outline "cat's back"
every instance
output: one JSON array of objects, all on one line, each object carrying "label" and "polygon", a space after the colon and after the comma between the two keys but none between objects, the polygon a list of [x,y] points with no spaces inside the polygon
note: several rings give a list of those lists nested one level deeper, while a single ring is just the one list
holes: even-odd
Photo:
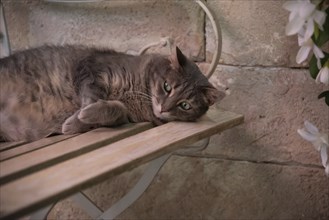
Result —
[{"label": "cat's back", "polygon": [[78,63],[84,56],[88,56],[89,50],[86,48],[75,46],[44,46],[36,48],[30,49],[18,52],[8,57],[0,59],[0,81],[1,85],[0,90],[1,91],[0,98],[1,103],[5,103],[12,99],[21,103],[25,103],[29,101],[40,101],[41,98],[51,96],[55,98],[59,98],[62,96],[73,92],[72,77]]},{"label": "cat's back", "polygon": [[56,70],[59,71],[70,70],[84,56],[89,53],[90,49],[78,46],[45,46],[19,51],[8,57],[0,59],[0,77],[17,77],[17,75],[27,75],[30,77],[42,77],[47,74],[52,74],[52,72]]},{"label": "cat's back", "polygon": [[44,46],[19,52],[0,60],[0,116],[1,124],[0,135],[5,136],[5,139],[12,140],[19,136],[25,139],[32,139],[36,137],[44,136],[53,132],[57,132],[60,128],[60,123],[79,107],[78,99],[74,91],[74,87],[72,81],[72,75],[77,64],[83,57],[88,56],[90,49],[76,46]]}]

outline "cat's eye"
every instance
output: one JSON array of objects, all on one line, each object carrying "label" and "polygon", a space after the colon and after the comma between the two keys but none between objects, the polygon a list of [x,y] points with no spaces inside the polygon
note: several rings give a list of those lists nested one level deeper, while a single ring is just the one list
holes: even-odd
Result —
[{"label": "cat's eye", "polygon": [[172,89],[172,87],[166,82],[164,82],[164,90],[168,93],[170,93]]},{"label": "cat's eye", "polygon": [[188,103],[184,101],[180,103],[179,106],[180,107],[184,110],[188,110],[191,109],[191,105]]}]

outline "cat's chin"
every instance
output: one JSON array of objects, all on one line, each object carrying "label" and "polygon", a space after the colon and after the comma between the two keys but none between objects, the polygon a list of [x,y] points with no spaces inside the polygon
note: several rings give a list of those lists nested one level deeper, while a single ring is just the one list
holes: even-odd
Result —
[{"label": "cat's chin", "polygon": [[153,124],[157,126],[162,125],[168,122],[163,120],[162,120],[158,118],[154,118],[152,122],[153,122]]}]

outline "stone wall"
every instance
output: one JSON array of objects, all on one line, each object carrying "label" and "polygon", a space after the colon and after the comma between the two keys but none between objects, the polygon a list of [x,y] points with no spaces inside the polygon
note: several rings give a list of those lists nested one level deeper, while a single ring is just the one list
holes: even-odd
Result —
[{"label": "stone wall", "polygon": [[121,51],[134,53],[149,43],[156,42],[162,37],[169,36],[178,44],[185,53],[197,60],[204,60],[204,16],[201,9],[198,5],[189,3],[187,4],[181,1],[151,1],[147,0],[139,1],[124,0],[116,1],[108,1],[89,3],[53,3],[40,0],[3,0],[13,52],[22,49],[29,47],[33,47],[45,44],[72,44],[95,45],[101,47],[109,47]]},{"label": "stone wall", "polygon": [[[318,154],[310,144],[297,135],[297,129],[302,127],[305,119],[311,121],[323,132],[329,133],[329,109],[323,101],[317,100],[317,95],[326,88],[313,82],[306,68],[307,64],[296,65],[295,59],[298,49],[297,38],[285,36],[284,29],[289,14],[281,7],[284,1],[270,0],[266,1],[254,0],[207,0],[208,3],[220,21],[223,39],[223,49],[220,62],[211,80],[218,87],[225,85],[230,93],[216,106],[229,110],[244,114],[246,123],[213,137],[209,147],[202,152],[184,156],[172,156],[149,187],[139,200],[121,215],[117,219],[294,219],[329,219],[329,179],[325,176]],[[120,51],[135,52],[147,44],[166,36],[171,36],[184,52],[207,68],[212,57],[214,45],[214,37],[211,26],[198,6],[192,1],[152,1],[109,1],[98,3],[70,4],[48,3],[30,0],[3,0],[12,47],[14,51],[47,43],[74,43],[112,47]],[[146,166],[141,166],[86,190],[100,208],[107,209],[129,189],[138,179]],[[48,219],[89,219],[69,198],[57,204]],[[163,49],[159,52],[167,53],[167,49]]]}]

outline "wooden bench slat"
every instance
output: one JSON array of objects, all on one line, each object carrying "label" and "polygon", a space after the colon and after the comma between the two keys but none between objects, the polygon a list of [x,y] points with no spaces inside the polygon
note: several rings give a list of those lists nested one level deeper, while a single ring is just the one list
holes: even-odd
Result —
[{"label": "wooden bench slat", "polygon": [[120,172],[129,169],[158,156],[171,152],[181,146],[192,143],[239,124],[243,122],[243,116],[228,112],[221,111],[214,113],[209,113],[212,120],[208,119],[204,119],[196,123],[172,122],[143,132],[129,137],[103,147],[39,171],[1,186],[0,203],[1,203],[0,212],[3,217],[12,217],[18,214],[24,214],[27,212],[33,211],[58,199],[65,197],[75,192]]},{"label": "wooden bench slat", "polygon": [[72,137],[77,135],[56,135],[58,136],[47,137],[49,138],[44,138],[40,140],[25,144],[19,147],[12,148],[7,150],[0,153],[0,161],[2,161],[30,152],[44,147],[64,140]]},{"label": "wooden bench slat", "polygon": [[63,161],[83,153],[93,150],[97,148],[135,134],[145,130],[151,128],[152,124],[148,123],[129,124],[116,128],[100,128],[54,144],[49,147],[47,147],[7,160],[0,162],[1,171],[0,174],[0,184],[10,181],[14,178],[18,178],[26,174]]},{"label": "wooden bench slat", "polygon": [[17,147],[26,143],[25,141],[19,141],[15,142],[1,142],[0,145],[0,152],[10,149]]}]

